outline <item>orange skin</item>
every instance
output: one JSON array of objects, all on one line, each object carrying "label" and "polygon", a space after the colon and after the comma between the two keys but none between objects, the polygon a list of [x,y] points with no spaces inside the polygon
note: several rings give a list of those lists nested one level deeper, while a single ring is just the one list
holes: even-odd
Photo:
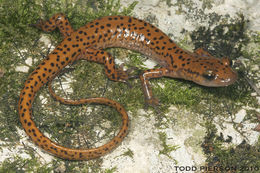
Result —
[{"label": "orange skin", "polygon": [[[57,27],[63,35],[64,39],[47,58],[43,60],[27,79],[21,92],[18,106],[20,119],[22,125],[26,132],[36,145],[58,157],[70,160],[86,160],[99,157],[109,152],[119,144],[127,134],[129,121],[128,116],[124,108],[118,102],[104,98],[93,98],[77,100],[66,100],[56,95],[51,88],[51,80],[60,73],[63,68],[79,59],[83,59],[104,64],[105,68],[105,72],[109,79],[114,81],[127,82],[129,77],[127,72],[120,69],[116,69],[114,61],[112,57],[108,52],[104,51],[104,48],[111,47],[121,47],[140,52],[157,61],[162,68],[145,70],[140,76],[146,102],[151,105],[158,105],[158,100],[153,97],[149,83],[149,79],[163,77],[180,78],[193,81],[201,85],[217,87],[218,86],[226,86],[235,82],[237,78],[237,74],[231,69],[231,63],[227,58],[219,59],[215,58],[206,51],[199,49],[192,53],[181,49],[164,33],[154,26],[146,22],[132,17],[124,16],[111,16],[100,18],[89,23],[74,32],[66,17],[62,14],[57,14],[46,21],[40,20],[34,26],[47,32],[53,31]],[[87,149],[73,149],[64,147],[57,144],[45,136],[36,126],[32,119],[32,104],[38,90],[49,81],[50,93],[59,101],[65,104],[71,104],[76,105],[88,103],[103,104],[113,107],[122,115],[122,125],[118,134],[109,142],[97,148]]]}]

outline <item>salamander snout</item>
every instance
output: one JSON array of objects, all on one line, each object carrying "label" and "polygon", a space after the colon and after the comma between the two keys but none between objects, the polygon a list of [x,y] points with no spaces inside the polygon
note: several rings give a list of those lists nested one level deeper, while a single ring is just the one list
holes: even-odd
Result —
[{"label": "salamander snout", "polygon": [[197,82],[195,80],[195,82],[200,84],[206,86],[212,87],[216,87],[227,86],[233,84],[237,79],[237,74],[232,68],[232,61],[229,59],[228,58],[216,59],[214,58],[207,60],[204,66],[203,65],[204,69],[201,74],[201,80],[200,80]]}]

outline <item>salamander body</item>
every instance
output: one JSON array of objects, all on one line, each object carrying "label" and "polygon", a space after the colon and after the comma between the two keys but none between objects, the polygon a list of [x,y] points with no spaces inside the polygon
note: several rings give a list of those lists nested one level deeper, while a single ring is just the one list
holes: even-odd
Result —
[{"label": "salamander body", "polygon": [[111,141],[104,145],[97,148],[89,149],[73,149],[64,147],[52,141],[43,134],[36,126],[32,119],[32,104],[35,96],[41,87],[52,80],[67,65],[81,59],[104,64],[106,74],[110,80],[122,82],[127,82],[129,77],[127,72],[120,68],[116,68],[113,57],[103,49],[110,47],[120,47],[140,52],[150,58],[156,61],[161,67],[157,69],[150,69],[145,71],[139,76],[141,81],[146,103],[153,105],[158,105],[158,100],[153,97],[149,83],[149,79],[164,77],[180,78],[192,81],[201,85],[213,87],[226,86],[235,82],[237,78],[237,74],[231,69],[231,61],[227,58],[217,59],[202,49],[197,50],[193,53],[184,50],[179,47],[165,34],[161,30],[150,24],[142,20],[133,17],[125,16],[109,16],[97,19],[74,31],[66,17],[61,13],[55,15],[46,21],[40,20],[34,26],[48,32],[52,31],[57,27],[63,35],[64,39],[38,66],[30,75],[26,81],[21,92],[18,106],[20,119],[22,125],[25,131],[36,144],[45,150],[60,158],[71,160],[85,160],[99,157],[109,152],[119,144],[127,134],[128,126],[128,117],[124,108],[118,103],[112,100],[105,98],[95,98],[83,99],[75,101],[71,100],[67,100],[55,95],[49,84],[51,94],[59,101],[65,104],[71,104],[75,105],[87,103],[104,104],[114,108],[122,115],[122,125],[120,131]]}]

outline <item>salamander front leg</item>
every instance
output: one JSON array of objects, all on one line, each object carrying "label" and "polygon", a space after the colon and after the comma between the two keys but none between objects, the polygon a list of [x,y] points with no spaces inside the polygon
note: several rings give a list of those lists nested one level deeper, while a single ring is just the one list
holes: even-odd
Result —
[{"label": "salamander front leg", "polygon": [[158,99],[154,98],[152,94],[152,91],[150,86],[149,79],[156,78],[161,78],[159,77],[167,76],[169,72],[169,70],[165,68],[160,68],[158,69],[152,69],[144,71],[140,76],[141,81],[146,103],[147,104],[154,106],[158,105],[159,103]]},{"label": "salamander front leg", "polygon": [[210,53],[206,51],[202,48],[199,48],[194,51],[194,52],[201,56],[204,56],[213,57]]}]

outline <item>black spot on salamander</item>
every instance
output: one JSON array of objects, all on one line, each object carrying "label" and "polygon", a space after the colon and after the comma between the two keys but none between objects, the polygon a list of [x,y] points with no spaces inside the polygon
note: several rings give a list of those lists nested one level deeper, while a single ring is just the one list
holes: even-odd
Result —
[{"label": "black spot on salamander", "polygon": [[114,140],[112,141],[116,144],[120,143],[116,140]]},{"label": "black spot on salamander", "polygon": [[115,74],[112,74],[112,79],[115,79]]},{"label": "black spot on salamander", "polygon": [[182,55],[181,55],[177,58],[181,60],[183,57]]},{"label": "black spot on salamander", "polygon": [[72,55],[73,58],[76,54],[76,53],[75,51]]},{"label": "black spot on salamander", "polygon": [[109,60],[109,64],[112,64],[112,60],[114,59],[110,58]]}]

